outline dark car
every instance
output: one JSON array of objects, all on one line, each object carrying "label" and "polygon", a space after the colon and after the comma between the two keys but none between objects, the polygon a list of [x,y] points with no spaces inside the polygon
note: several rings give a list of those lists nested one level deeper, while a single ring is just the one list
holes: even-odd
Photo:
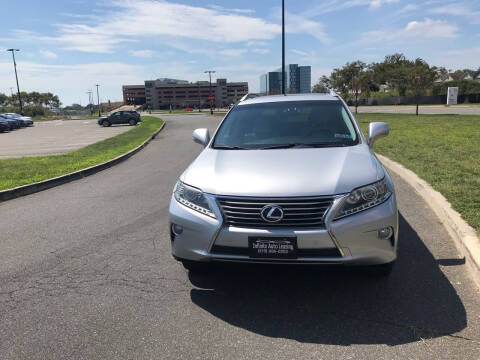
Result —
[{"label": "dark car", "polygon": [[0,117],[0,132],[6,132],[10,131],[10,126],[7,120],[2,117]]},{"label": "dark car", "polygon": [[21,124],[21,126],[33,126],[34,123],[32,118],[27,116],[23,116],[19,114],[13,113],[5,113],[4,116],[17,120],[20,120]]},{"label": "dark car", "polygon": [[11,131],[12,130],[17,129],[21,127],[21,121],[19,120],[8,117],[6,115],[0,114],[0,119],[5,121],[8,122]]},{"label": "dark car", "polygon": [[114,124],[131,124],[129,125],[134,126],[141,121],[140,114],[135,111],[117,111],[107,116],[98,119],[98,124],[102,126],[106,127],[110,126]]}]

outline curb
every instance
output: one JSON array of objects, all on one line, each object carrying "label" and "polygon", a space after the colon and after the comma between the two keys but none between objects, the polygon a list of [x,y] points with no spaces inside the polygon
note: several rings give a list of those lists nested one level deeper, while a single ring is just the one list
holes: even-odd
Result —
[{"label": "curb", "polygon": [[141,150],[162,131],[166,124],[165,120],[163,125],[141,144],[135,148],[126,153],[125,153],[103,163],[70,173],[53,178],[34,183],[0,191],[0,203],[5,201],[24,196],[52,188],[76,180],[89,176],[106,169],[126,160]]},{"label": "curb", "polygon": [[382,155],[375,154],[383,164],[398,175],[412,187],[424,200],[436,215],[441,219],[442,223],[447,230],[449,234],[454,240],[456,246],[462,255],[466,257],[468,266],[473,273],[474,280],[480,287],[480,239],[478,238],[475,230],[465,222],[459,213],[453,209],[451,205],[442,194],[432,188],[432,186],[420,178],[413,172],[407,169],[402,165]]}]

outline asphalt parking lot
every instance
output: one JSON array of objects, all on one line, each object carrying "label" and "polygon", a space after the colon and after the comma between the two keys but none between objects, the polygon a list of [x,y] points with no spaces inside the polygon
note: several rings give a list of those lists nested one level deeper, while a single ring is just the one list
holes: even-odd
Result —
[{"label": "asphalt parking lot", "polygon": [[400,213],[399,260],[389,280],[371,279],[360,273],[339,268],[281,267],[258,266],[220,267],[209,273],[190,275],[170,255],[168,208],[172,189],[180,174],[202,149],[191,140],[192,130],[199,127],[215,128],[221,118],[176,115],[168,117],[166,127],[145,149],[119,165],[78,181],[0,204],[0,353],[0,359],[355,359],[477,359],[480,352],[480,293],[440,221],[406,183],[394,175]]},{"label": "asphalt parking lot", "polygon": [[96,119],[88,120],[59,120],[40,122],[36,122],[34,126],[0,134],[0,158],[9,158],[18,157],[63,154],[86,146],[124,132],[132,128],[126,125],[119,125],[106,128],[100,126],[96,123]]}]

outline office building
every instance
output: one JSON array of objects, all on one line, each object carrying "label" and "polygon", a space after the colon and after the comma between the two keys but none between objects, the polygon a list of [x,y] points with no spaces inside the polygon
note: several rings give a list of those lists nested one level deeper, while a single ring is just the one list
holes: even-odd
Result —
[{"label": "office building", "polygon": [[[123,86],[124,104],[136,103],[142,102],[150,109],[159,109],[178,108],[208,108],[210,105],[210,98],[216,108],[227,106],[240,100],[244,95],[248,94],[248,82],[229,82],[225,79],[218,79],[210,85],[209,81],[199,81],[192,83],[183,80],[169,79],[164,78],[155,80],[147,80],[144,85]],[[142,96],[141,88],[143,87],[144,92]]]},{"label": "office building", "polygon": [[[286,77],[286,92],[291,93],[311,93],[311,66],[298,66],[298,64],[290,64],[285,69]],[[277,94],[281,93],[282,85],[282,69],[278,69],[272,72],[269,72],[260,76],[260,93]]]}]

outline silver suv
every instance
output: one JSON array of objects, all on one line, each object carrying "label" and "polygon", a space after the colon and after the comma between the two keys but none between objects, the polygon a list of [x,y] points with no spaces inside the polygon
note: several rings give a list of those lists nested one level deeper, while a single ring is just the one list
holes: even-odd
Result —
[{"label": "silver suv", "polygon": [[387,171],[371,150],[374,140],[389,134],[388,124],[378,122],[369,124],[369,138],[365,139],[357,122],[345,103],[337,94],[333,93],[259,97],[242,101],[230,110],[211,139],[208,129],[196,129],[192,139],[206,147],[181,176],[174,189],[170,205],[170,229],[173,256],[192,272],[212,262],[242,262],[255,263],[367,265],[377,273],[384,275],[389,274],[397,256],[398,216],[394,187]]}]

